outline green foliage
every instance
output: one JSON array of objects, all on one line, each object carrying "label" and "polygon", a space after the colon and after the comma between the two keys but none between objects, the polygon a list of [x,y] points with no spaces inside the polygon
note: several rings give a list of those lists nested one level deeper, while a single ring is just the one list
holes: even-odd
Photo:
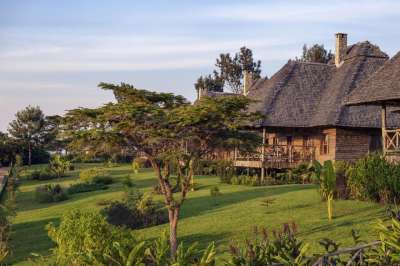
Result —
[{"label": "green foliage", "polygon": [[55,174],[58,178],[65,176],[65,174],[71,167],[71,162],[57,154],[51,158],[51,159],[49,163],[49,170]]},{"label": "green foliage", "polygon": [[96,168],[87,168],[89,169],[84,169],[79,172],[79,179],[84,182],[94,183],[95,179],[106,175],[106,171],[104,169]]},{"label": "green foliage", "polygon": [[106,216],[108,223],[118,226],[123,226],[134,229],[152,226],[165,223],[168,219],[166,211],[160,203],[154,201],[150,193],[143,194],[138,189],[128,189],[125,193],[125,197],[123,201],[117,201],[113,202],[101,211]]},{"label": "green foliage", "polygon": [[400,165],[391,164],[382,156],[378,154],[371,154],[359,160],[352,166],[350,166],[346,174],[348,187],[349,187],[351,197],[361,200],[369,200],[384,203],[391,203],[400,199]]},{"label": "green foliage", "polygon": [[72,194],[88,192],[108,189],[108,188],[106,185],[98,183],[79,183],[75,184],[72,184],[67,190],[68,194]]},{"label": "green foliage", "polygon": [[210,196],[211,196],[213,200],[215,205],[217,205],[217,198],[221,196],[222,194],[218,186],[215,186],[211,188],[210,191]]},{"label": "green foliage", "polygon": [[106,257],[113,257],[117,255],[113,245],[114,242],[118,242],[120,246],[125,247],[133,237],[125,231],[115,229],[115,228],[107,223],[103,216],[96,212],[76,210],[65,213],[62,217],[60,225],[57,227],[50,223],[47,227],[49,237],[57,244],[53,251],[57,265],[108,265]]},{"label": "green foliage", "polygon": [[110,261],[110,265],[131,266],[141,265],[164,266],[215,266],[215,258],[216,252],[214,243],[210,243],[208,247],[202,252],[197,248],[197,243],[192,244],[187,248],[185,248],[183,243],[179,244],[175,258],[171,258],[169,251],[170,250],[167,232],[164,231],[159,238],[152,241],[143,241],[134,243],[134,246],[129,249],[121,247],[119,243],[114,243],[113,248],[117,251],[113,257],[108,255],[104,256]]},{"label": "green foliage", "polygon": [[15,115],[16,119],[12,121],[9,125],[9,134],[15,139],[23,145],[28,151],[28,163],[30,166],[32,159],[32,151],[34,147],[38,147],[44,144],[46,137],[47,133],[46,128],[46,122],[45,117],[43,113],[39,107],[28,106],[24,110],[20,111]]},{"label": "green foliage", "polygon": [[241,47],[239,52],[232,56],[228,53],[224,54],[220,54],[219,58],[217,58],[215,66],[218,68],[212,72],[214,74],[203,77],[202,75],[195,84],[196,90],[203,89],[210,91],[223,92],[225,87],[234,93],[241,94],[243,87],[243,72],[246,71],[253,75],[253,80],[256,80],[260,78],[261,70],[261,61],[255,61],[253,58],[253,54],[251,49],[245,47]]},{"label": "green foliage", "polygon": [[50,185],[45,185],[37,187],[35,191],[35,200],[39,203],[45,203],[58,202],[63,201],[68,199],[68,197],[63,188],[59,185],[58,184],[54,185],[48,184]]},{"label": "green foliage", "polygon": [[306,253],[308,250],[308,245],[297,239],[296,234],[297,229],[295,224],[284,224],[283,229],[279,231],[275,231],[271,235],[266,228],[262,228],[254,227],[254,238],[246,241],[244,246],[236,245],[232,244],[230,247],[230,257],[226,264],[227,265],[237,266],[258,265],[271,265],[275,264],[292,265],[304,265],[309,262],[306,257]]},{"label": "green foliage", "polygon": [[330,222],[332,220],[333,212],[333,201],[334,195],[336,191],[336,175],[334,166],[332,161],[328,160],[327,162],[326,160],[322,166],[318,161],[314,161],[314,173],[313,177],[319,184],[319,192],[322,198],[327,201],[327,206],[328,218]]},{"label": "green foliage", "polygon": [[49,180],[57,178],[57,176],[47,168],[43,168],[45,169],[40,169],[32,171],[28,176],[28,179],[35,180]]},{"label": "green foliage", "polygon": [[333,57],[333,55],[330,50],[329,53],[324,47],[324,45],[315,44],[311,47],[309,48],[304,44],[303,48],[303,52],[302,56],[300,60],[305,62],[324,63],[328,63]]},{"label": "green foliage", "polygon": [[123,183],[124,187],[129,188],[131,188],[135,186],[134,182],[133,182],[131,177],[128,175],[126,176],[125,176],[122,182],[122,185]]}]

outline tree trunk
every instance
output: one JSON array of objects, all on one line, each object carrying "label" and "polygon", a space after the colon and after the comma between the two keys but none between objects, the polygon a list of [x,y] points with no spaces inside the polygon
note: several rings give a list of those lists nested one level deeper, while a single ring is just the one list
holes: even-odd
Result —
[{"label": "tree trunk", "polygon": [[171,257],[175,259],[178,245],[177,236],[177,228],[178,224],[179,212],[180,208],[175,208],[167,210],[169,214],[170,234],[170,247]]},{"label": "tree trunk", "polygon": [[28,165],[31,166],[32,160],[32,151],[31,144],[32,143],[28,142]]}]

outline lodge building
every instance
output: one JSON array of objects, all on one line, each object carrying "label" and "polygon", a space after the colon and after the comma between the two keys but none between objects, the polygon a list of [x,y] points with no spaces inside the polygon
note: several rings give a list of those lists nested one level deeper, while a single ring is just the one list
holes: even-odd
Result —
[{"label": "lodge building", "polygon": [[[263,120],[253,128],[261,133],[263,138],[263,144],[255,154],[240,155],[239,151],[230,156],[237,167],[261,168],[263,173],[265,168],[291,168],[303,162],[333,160],[355,161],[368,153],[382,149],[381,118],[381,107],[374,105],[346,105],[346,101],[351,93],[360,85],[380,69],[389,59],[388,55],[381,51],[379,47],[367,41],[351,45],[347,45],[347,34],[337,33],[335,37],[335,56],[329,63],[314,63],[295,60],[290,60],[275,74],[270,78],[262,78],[253,82],[249,74],[244,74],[244,94],[256,102],[250,106],[250,111],[259,111],[263,116]],[[389,110],[386,119],[386,128],[400,128],[400,115]],[[200,91],[198,97],[207,96],[217,96],[221,94],[204,91]]]}]

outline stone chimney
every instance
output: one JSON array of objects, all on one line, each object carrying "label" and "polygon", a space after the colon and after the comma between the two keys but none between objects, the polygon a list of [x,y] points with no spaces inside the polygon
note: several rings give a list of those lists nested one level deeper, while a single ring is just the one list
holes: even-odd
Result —
[{"label": "stone chimney", "polygon": [[340,67],[344,60],[346,54],[347,48],[347,34],[345,33],[336,33],[335,36],[335,63],[336,67]]},{"label": "stone chimney", "polygon": [[249,90],[253,83],[253,77],[252,73],[246,70],[244,70],[243,73],[243,95],[245,95],[246,96],[249,92]]},{"label": "stone chimney", "polygon": [[207,90],[203,88],[199,88],[197,91],[197,100],[200,100],[202,97],[203,96],[207,93]]}]

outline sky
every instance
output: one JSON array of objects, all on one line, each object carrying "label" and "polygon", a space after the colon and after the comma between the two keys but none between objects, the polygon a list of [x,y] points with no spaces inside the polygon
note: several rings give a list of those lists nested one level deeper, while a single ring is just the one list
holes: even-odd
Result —
[{"label": "sky", "polygon": [[199,76],[208,74],[213,70],[215,61],[220,53],[234,53],[244,45],[252,49],[255,58],[262,61],[262,75],[270,77],[289,60],[301,55],[303,44],[324,44],[327,49],[333,49],[335,32],[347,32],[349,44],[367,40],[377,45],[391,57],[400,50],[400,0],[379,0],[281,1],[191,0],[182,1],[164,0],[151,1],[89,0],[0,0],[0,131],[5,131],[16,112],[29,105],[40,106],[46,115],[62,114],[67,110],[79,107],[95,107],[114,99],[110,93],[100,90],[97,86],[100,82],[129,83],[138,88],[181,94],[190,100],[195,100],[194,83]]}]

